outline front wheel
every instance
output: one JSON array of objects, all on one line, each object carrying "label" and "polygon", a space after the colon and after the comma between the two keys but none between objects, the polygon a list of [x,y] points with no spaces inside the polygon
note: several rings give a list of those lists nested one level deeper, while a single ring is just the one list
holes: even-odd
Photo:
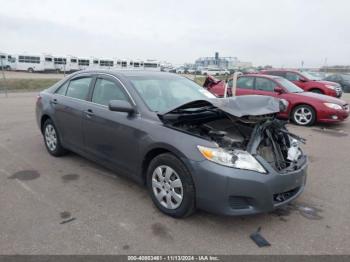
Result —
[{"label": "front wheel", "polygon": [[67,150],[63,148],[61,144],[58,132],[54,124],[51,119],[49,119],[45,121],[43,128],[43,132],[45,145],[47,149],[50,154],[57,157],[60,156],[67,154]]},{"label": "front wheel", "polygon": [[300,105],[296,107],[295,107],[293,111],[292,112],[292,121],[298,125],[305,126],[310,126],[314,124],[316,120],[316,114],[315,110],[311,107],[307,105]]},{"label": "front wheel", "polygon": [[152,199],[158,209],[167,215],[177,218],[185,217],[191,215],[195,210],[195,193],[194,186],[191,175],[183,163],[178,158],[171,154],[167,153],[166,154],[162,154],[154,158],[149,165],[147,173],[147,186]]},{"label": "front wheel", "polygon": [[319,89],[312,89],[311,92],[319,94],[325,94]]}]

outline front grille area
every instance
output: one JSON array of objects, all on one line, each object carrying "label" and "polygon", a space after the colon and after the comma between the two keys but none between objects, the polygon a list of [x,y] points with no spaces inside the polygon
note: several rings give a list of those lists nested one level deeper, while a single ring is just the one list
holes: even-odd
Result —
[{"label": "front grille area", "polygon": [[229,204],[232,209],[249,209],[252,204],[253,199],[248,197],[236,196],[230,196],[229,199]]},{"label": "front grille area", "polygon": [[279,193],[273,195],[273,200],[275,204],[284,202],[288,200],[294,196],[296,195],[300,188],[301,187],[298,187],[291,190],[285,192]]}]

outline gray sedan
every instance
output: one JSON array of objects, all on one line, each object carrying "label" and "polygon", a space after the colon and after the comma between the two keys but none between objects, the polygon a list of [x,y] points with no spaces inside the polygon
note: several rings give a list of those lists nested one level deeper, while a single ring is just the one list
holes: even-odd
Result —
[{"label": "gray sedan", "polygon": [[52,155],[57,157],[72,151],[103,165],[119,174],[127,176],[147,186],[154,204],[165,214],[175,217],[188,216],[198,208],[217,213],[229,215],[251,214],[270,211],[293,200],[301,194],[304,188],[306,179],[307,158],[299,146],[301,138],[288,132],[284,122],[276,119],[276,114],[281,110],[285,110],[287,106],[284,102],[272,97],[258,96],[243,96],[220,100],[189,79],[173,74],[160,72],[128,71],[81,71],[67,77],[39,94],[36,105],[37,122],[42,133],[47,151]]}]

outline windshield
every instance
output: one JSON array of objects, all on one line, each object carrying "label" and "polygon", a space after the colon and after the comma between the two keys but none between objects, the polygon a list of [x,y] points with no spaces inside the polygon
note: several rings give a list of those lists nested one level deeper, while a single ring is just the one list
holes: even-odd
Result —
[{"label": "windshield", "polygon": [[342,76],[345,81],[350,82],[350,75],[344,75]]},{"label": "windshield", "polygon": [[304,71],[299,73],[304,76],[306,78],[310,80],[321,80],[321,77],[317,76],[316,73],[312,73]]},{"label": "windshield", "polygon": [[130,76],[129,78],[136,89],[151,111],[158,112],[163,112],[171,109],[191,101],[195,100],[199,100],[211,98],[215,98],[215,96],[205,89],[194,82],[188,79],[183,77],[145,76]]},{"label": "windshield", "polygon": [[303,92],[303,90],[297,86],[295,84],[284,78],[275,78],[275,80],[289,92],[292,93],[298,93]]}]

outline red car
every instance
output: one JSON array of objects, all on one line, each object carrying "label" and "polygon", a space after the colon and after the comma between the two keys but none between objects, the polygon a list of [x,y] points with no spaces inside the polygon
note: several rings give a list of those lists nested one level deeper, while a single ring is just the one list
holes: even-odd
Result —
[{"label": "red car", "polygon": [[328,81],[324,81],[304,71],[303,72],[294,70],[276,69],[269,70],[263,70],[259,73],[278,76],[285,78],[293,83],[305,91],[313,92],[340,98],[342,94],[342,90],[341,86],[337,83]]},{"label": "red car", "polygon": [[[290,119],[298,125],[307,126],[314,124],[316,122],[322,122],[326,123],[339,122],[345,120],[349,114],[349,105],[344,101],[340,99],[320,94],[309,92],[305,92],[300,88],[284,78],[270,75],[254,74],[240,76],[237,81],[237,86],[236,95],[264,95],[271,96],[287,100],[289,104],[286,112],[279,113],[280,118]],[[225,85],[224,81],[217,80],[212,77],[208,77],[203,85],[207,90],[220,97],[223,97]],[[228,95],[231,96],[231,89],[228,87]],[[232,87],[232,80],[230,80],[228,85]]]}]

